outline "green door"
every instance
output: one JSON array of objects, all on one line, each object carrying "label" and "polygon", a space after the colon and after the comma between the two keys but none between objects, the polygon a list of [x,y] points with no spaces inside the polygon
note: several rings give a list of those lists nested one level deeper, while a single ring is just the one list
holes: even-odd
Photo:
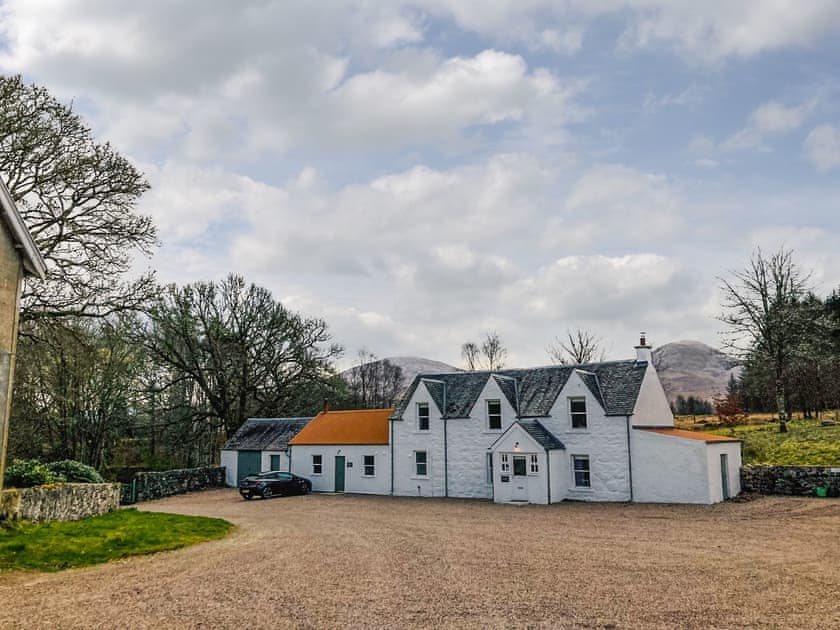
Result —
[{"label": "green door", "polygon": [[345,456],[335,456],[335,492],[344,492],[345,486]]},{"label": "green door", "polygon": [[237,472],[237,478],[239,482],[245,477],[252,474],[257,474],[260,472],[261,458],[261,451],[242,451],[238,451]]}]

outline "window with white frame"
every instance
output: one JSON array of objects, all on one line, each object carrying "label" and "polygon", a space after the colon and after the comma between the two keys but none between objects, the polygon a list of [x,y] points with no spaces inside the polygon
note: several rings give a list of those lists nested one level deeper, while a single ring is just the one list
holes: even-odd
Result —
[{"label": "window with white frame", "polygon": [[489,430],[501,430],[502,426],[502,419],[501,400],[486,400],[487,420],[487,426]]},{"label": "window with white frame", "polygon": [[500,469],[502,473],[510,472],[510,461],[508,453],[501,453],[500,458]]},{"label": "window with white frame", "polygon": [[375,476],[375,455],[364,455],[363,469],[364,467],[363,475],[367,477],[371,477]]},{"label": "window with white frame", "polygon": [[427,451],[414,451],[415,469],[415,474],[420,477],[424,477],[428,476],[428,466]]},{"label": "window with white frame", "polygon": [[569,411],[571,422],[571,427],[574,429],[583,429],[587,428],[587,419],[586,402],[585,398],[581,397],[579,398],[569,398]]},{"label": "window with white frame", "polygon": [[587,488],[591,487],[590,470],[590,463],[589,456],[585,455],[572,455],[572,463],[574,482],[575,487],[580,488]]},{"label": "window with white frame", "polygon": [[417,429],[420,431],[428,431],[430,427],[429,422],[429,403],[421,402],[417,404],[416,410],[417,418]]},{"label": "window with white frame", "polygon": [[539,463],[538,454],[531,454],[529,461],[529,474],[539,474]]},{"label": "window with white frame", "polygon": [[323,459],[322,455],[318,454],[312,454],[312,475],[318,475],[322,474],[322,469]]}]

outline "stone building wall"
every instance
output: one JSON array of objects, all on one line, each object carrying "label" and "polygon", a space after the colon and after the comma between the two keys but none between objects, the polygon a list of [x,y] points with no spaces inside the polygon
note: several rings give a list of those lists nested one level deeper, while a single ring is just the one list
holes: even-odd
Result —
[{"label": "stone building wall", "polygon": [[776,495],[815,496],[817,487],[825,487],[829,497],[840,497],[840,467],[770,466],[743,466],[741,470],[742,491],[761,494]]}]

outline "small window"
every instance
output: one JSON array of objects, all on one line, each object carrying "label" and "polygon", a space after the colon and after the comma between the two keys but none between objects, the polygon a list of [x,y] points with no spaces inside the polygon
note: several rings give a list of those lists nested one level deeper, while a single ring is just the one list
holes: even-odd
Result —
[{"label": "small window", "polygon": [[529,471],[530,474],[539,474],[539,462],[537,454],[530,454]]},{"label": "small window", "polygon": [[500,468],[502,473],[510,472],[510,467],[509,454],[503,452],[500,456]]},{"label": "small window", "polygon": [[375,455],[364,455],[364,476],[372,477],[375,476]]},{"label": "small window", "polygon": [[501,404],[500,400],[487,400],[487,412],[488,430],[501,430],[502,426],[502,419]]},{"label": "small window", "polygon": [[312,455],[312,475],[318,475],[322,474],[322,455],[318,454],[316,455]]},{"label": "small window", "polygon": [[417,426],[419,431],[429,431],[429,403],[417,403]]},{"label": "small window", "polygon": [[426,477],[428,473],[427,458],[427,451],[415,451],[415,471],[417,476]]},{"label": "small window", "polygon": [[569,408],[571,420],[571,425],[573,429],[578,429],[587,428],[587,423],[586,402],[585,398],[569,398]]},{"label": "small window", "polygon": [[280,455],[270,455],[270,470],[275,471],[280,470]]},{"label": "small window", "polygon": [[587,488],[591,487],[590,472],[590,464],[588,456],[578,455],[573,455],[572,458],[573,465],[574,483],[576,487],[583,488]]}]

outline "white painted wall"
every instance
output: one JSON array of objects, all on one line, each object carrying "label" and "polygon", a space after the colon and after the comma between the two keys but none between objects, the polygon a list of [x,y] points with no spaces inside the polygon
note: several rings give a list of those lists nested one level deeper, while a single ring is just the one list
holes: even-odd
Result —
[{"label": "white painted wall", "polygon": [[[566,498],[585,501],[626,501],[630,499],[626,417],[607,417],[602,408],[578,374],[573,372],[552,407],[551,417],[538,419],[542,424],[559,438],[566,448],[557,467],[561,473],[564,486],[552,487],[552,500],[560,500],[561,495]],[[591,488],[585,490],[574,487],[571,455],[588,455],[590,459]],[[585,397],[588,425],[586,429],[572,429],[568,403],[569,397]]]},{"label": "white painted wall", "polygon": [[[345,456],[345,493],[373,494],[386,495],[390,493],[390,450],[389,445],[379,445],[295,445],[291,447],[292,473],[308,479],[313,483],[313,491],[331,492],[335,491],[335,456]],[[375,455],[375,475],[371,477],[364,476],[364,455]],[[322,455],[322,471],[321,475],[313,474],[312,461],[312,454]]]},{"label": "white painted wall", "polygon": [[722,476],[720,458],[720,454],[728,454],[728,482],[730,497],[737,496],[741,490],[740,482],[741,454],[741,442],[721,442],[707,444],[708,477],[711,503],[723,501]]},{"label": "white painted wall", "polygon": [[280,455],[280,466],[278,470],[285,472],[291,472],[290,465],[289,453],[285,451],[262,451],[261,456],[261,462],[260,471],[267,471],[271,470],[271,455]]},{"label": "white painted wall", "polygon": [[228,487],[237,487],[238,451],[232,450],[221,450],[220,457],[220,465],[225,467],[225,482]]},{"label": "white painted wall", "polygon": [[641,430],[631,430],[631,441],[633,468],[634,501],[639,502],[664,503],[691,503],[710,504],[709,469],[706,445],[703,441],[679,438]]},{"label": "white painted wall", "polygon": [[634,426],[652,426],[661,427],[674,425],[674,419],[668,400],[652,362],[648,362],[647,368],[644,375],[639,394],[631,421]]},{"label": "white painted wall", "polygon": [[[398,420],[391,423],[393,428],[391,437],[394,455],[394,494],[405,496],[444,496],[443,435],[443,424],[440,411],[423,383],[420,382],[406,408],[403,420]],[[416,405],[419,401],[429,403],[429,431],[418,431],[416,419]],[[427,454],[427,464],[428,476],[419,478],[415,473],[414,452],[418,450],[425,450]]]},{"label": "white painted wall", "polygon": [[[506,503],[525,498],[529,503],[548,504],[548,477],[547,454],[543,447],[536,442],[525,430],[516,425],[493,446],[493,478],[494,500],[498,503]],[[518,455],[526,457],[526,476],[513,476],[513,457]],[[530,473],[530,458],[533,454],[537,455],[539,471],[535,473]],[[502,454],[507,454],[509,458],[510,470],[506,472],[501,472]],[[523,493],[517,493],[517,487],[523,487]],[[502,481],[506,477],[508,481]]]}]

